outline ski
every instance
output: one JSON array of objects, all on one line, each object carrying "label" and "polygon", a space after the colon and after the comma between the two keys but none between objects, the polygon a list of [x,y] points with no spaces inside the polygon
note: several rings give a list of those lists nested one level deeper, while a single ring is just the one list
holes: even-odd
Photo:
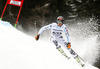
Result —
[{"label": "ski", "polygon": [[59,48],[57,48],[60,53],[68,59],[70,59],[70,57],[66,55],[66,54],[60,46]]},{"label": "ski", "polygon": [[83,67],[85,66],[85,64],[81,62],[83,61],[79,59],[81,58],[78,57],[76,58],[75,58],[78,63]]},{"label": "ski", "polygon": [[[70,52],[73,56],[73,54],[76,55],[74,54],[78,55],[73,59],[75,59],[77,63],[81,65],[81,67],[84,67],[85,65],[85,63],[83,59],[71,48],[70,49],[71,51]],[[70,58],[71,57],[67,56],[63,49],[60,47],[62,46],[58,47],[57,46],[58,51],[69,60]]]},{"label": "ski", "polygon": [[85,65],[85,61],[75,52],[72,48],[71,51],[75,53],[76,54],[78,55],[73,59],[77,59],[76,60],[83,68]]}]

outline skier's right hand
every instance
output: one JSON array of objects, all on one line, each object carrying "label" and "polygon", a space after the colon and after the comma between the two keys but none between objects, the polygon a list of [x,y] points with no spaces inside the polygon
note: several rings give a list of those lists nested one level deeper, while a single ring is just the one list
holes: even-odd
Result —
[{"label": "skier's right hand", "polygon": [[41,35],[37,34],[35,38],[37,40],[39,40],[39,36]]}]

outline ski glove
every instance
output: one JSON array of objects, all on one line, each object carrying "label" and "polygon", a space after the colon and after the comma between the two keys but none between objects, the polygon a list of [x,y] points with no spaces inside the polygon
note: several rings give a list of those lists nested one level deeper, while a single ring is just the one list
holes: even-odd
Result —
[{"label": "ski glove", "polygon": [[71,48],[71,43],[69,41],[67,44],[67,48]]},{"label": "ski glove", "polygon": [[39,40],[39,36],[41,35],[37,34],[35,38],[37,40]]}]

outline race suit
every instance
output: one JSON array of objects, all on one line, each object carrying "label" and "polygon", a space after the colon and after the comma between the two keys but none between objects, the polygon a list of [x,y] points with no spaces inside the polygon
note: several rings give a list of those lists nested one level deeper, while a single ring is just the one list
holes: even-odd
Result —
[{"label": "race suit", "polygon": [[[51,41],[53,42],[57,49],[61,47],[62,46],[63,46],[67,48],[69,52],[74,56],[72,57],[76,57],[78,55],[76,54],[75,53],[75,52],[69,48],[66,47],[67,45],[67,44],[69,41],[69,36],[68,29],[64,24],[60,27],[57,26],[57,23],[53,23],[48,25],[47,25],[41,28],[38,33],[40,36],[42,33],[42,32],[48,29],[51,29]],[[67,42],[63,39],[62,32],[64,32],[66,36],[67,40]]]},{"label": "race suit", "polygon": [[[51,29],[51,40],[55,45],[57,47],[61,46],[59,45],[66,46],[67,44],[68,41],[69,43],[69,39],[68,35],[69,37],[68,30],[68,29],[64,24],[60,27],[57,26],[57,23],[53,23],[51,24],[50,24],[46,26],[42,27],[38,33],[39,34],[41,35],[44,30]],[[65,34],[67,38],[67,42],[63,39],[62,32],[65,32]]]}]

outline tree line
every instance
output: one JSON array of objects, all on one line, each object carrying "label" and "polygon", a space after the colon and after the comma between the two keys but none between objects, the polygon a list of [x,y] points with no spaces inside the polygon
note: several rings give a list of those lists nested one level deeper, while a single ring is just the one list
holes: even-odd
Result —
[{"label": "tree line", "polygon": [[[19,19],[20,24],[22,24],[23,28],[24,26],[26,30],[28,24],[30,24],[34,26],[34,25],[36,22],[39,27],[41,22],[43,26],[45,24],[49,22],[47,21],[54,21],[58,15],[60,15],[64,16],[66,20],[71,20],[82,19],[86,17],[91,17],[93,16],[99,19],[100,19],[100,0],[24,0],[24,2],[20,17],[22,19]],[[6,6],[8,7],[5,13],[5,15],[4,20],[8,20],[9,21],[13,24],[15,21],[16,17],[18,13],[19,8],[14,6]],[[0,0],[0,15],[2,12],[4,7],[7,0]]]}]

